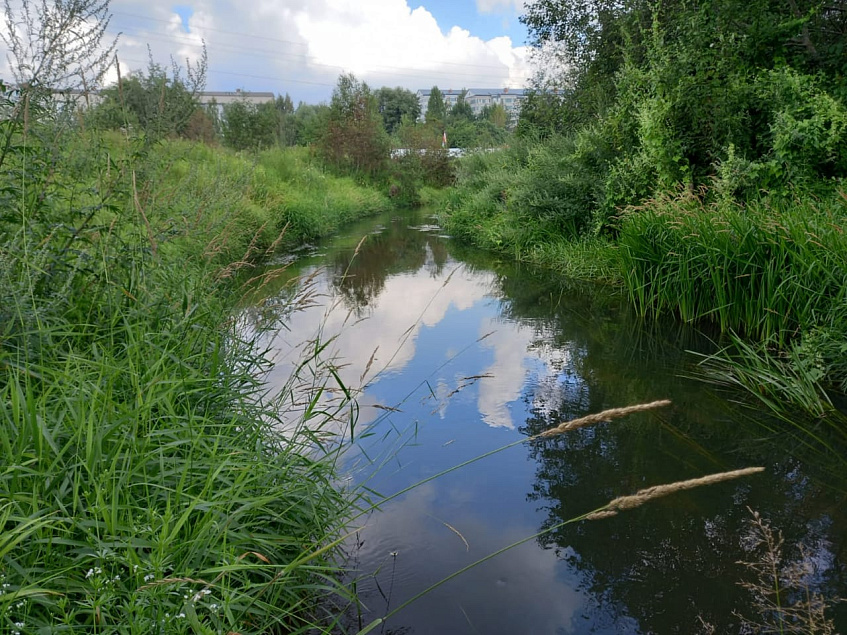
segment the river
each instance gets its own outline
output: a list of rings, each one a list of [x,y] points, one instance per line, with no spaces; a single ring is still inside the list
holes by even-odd
[[[636,318],[621,296],[604,287],[573,283],[455,243],[422,211],[370,219],[313,248],[301,251],[285,272],[267,284],[249,312],[252,324],[280,317],[286,326],[263,335],[277,362],[265,378],[270,386],[285,386],[303,343],[320,336],[339,363],[338,376],[348,388],[361,388],[354,441],[340,466],[343,487],[368,487],[386,497],[451,467],[520,440],[526,441],[414,488],[356,523],[361,527],[348,546],[350,570],[362,602],[360,613],[351,610],[347,628],[355,632],[450,574],[512,543],[540,535],[468,570],[406,606],[373,632],[401,634],[638,633],[739,633],[740,615],[761,620],[742,581],[755,579],[743,562],[758,559],[751,509],[784,535],[783,564],[803,566],[796,576],[813,591],[847,597],[844,453],[832,456],[742,403],[745,396],[711,386],[700,379],[695,352],[711,352],[715,346],[698,330],[670,321],[646,323]],[[674,494],[612,518],[561,524],[637,489],[749,466],[765,466],[764,474]],[[599,424],[546,440],[526,439],[561,422],[598,411],[656,400],[671,399],[672,406]],[[309,301],[292,311],[286,302],[308,278]],[[837,614],[838,627],[847,629],[844,603]]]

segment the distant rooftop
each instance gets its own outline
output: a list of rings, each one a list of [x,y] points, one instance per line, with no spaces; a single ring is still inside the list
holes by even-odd
[[[235,91],[205,91],[197,94],[200,95],[198,96],[211,98],[216,97],[238,97],[242,96],[247,97],[261,97],[274,99],[276,95],[272,92],[257,92],[237,90]]]
[[[504,87],[502,88],[470,88],[455,90],[457,89],[438,89],[445,95],[460,94],[465,90],[470,95],[487,95],[512,94],[522,96],[527,92],[524,88],[514,88]],[[419,89],[417,92],[424,96],[430,95],[433,89]]]

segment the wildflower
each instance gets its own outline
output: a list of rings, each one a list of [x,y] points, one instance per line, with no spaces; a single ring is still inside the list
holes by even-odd
[[[211,594],[211,590],[207,589],[202,589],[193,596],[192,601],[196,602],[200,601],[203,597]]]
[[[144,576],[143,580],[145,583],[150,581],[154,579],[155,575],[151,573]]]

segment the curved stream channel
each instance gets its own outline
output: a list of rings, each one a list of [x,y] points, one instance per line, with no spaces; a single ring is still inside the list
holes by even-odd
[[[364,527],[348,547],[362,604],[360,619],[352,610],[349,630],[379,618],[443,577],[507,545],[546,530],[640,488],[748,466],[765,466],[764,474],[676,494],[606,519],[565,525],[480,564],[415,601],[373,632],[398,634],[643,633],[739,633],[739,614],[758,620],[749,595],[737,582],[754,578],[739,561],[753,560],[750,507],[785,535],[784,563],[806,563],[801,582],[829,597],[847,595],[844,461],[807,445],[750,408],[738,404],[742,397],[697,380],[696,351],[709,352],[709,341],[695,330],[673,322],[640,322],[621,298],[601,287],[575,285],[462,246],[441,233],[424,211],[367,220],[299,257],[246,313],[259,321],[271,305],[283,305],[295,276],[311,277],[312,305],[284,315],[285,327],[266,338],[278,361],[266,379],[279,387],[288,379],[299,342],[338,335],[329,348],[343,363],[339,376],[350,387],[363,385],[355,444],[341,467],[341,477],[387,496],[452,466],[580,416],[606,409],[668,398],[673,406],[582,429],[552,439],[523,443],[417,487],[361,521]],[[836,618],[839,629],[847,629],[843,603]]]

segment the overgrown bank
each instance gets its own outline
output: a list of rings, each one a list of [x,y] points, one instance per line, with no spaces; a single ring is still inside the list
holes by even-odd
[[[312,400],[310,393],[266,395],[260,379],[270,361],[239,329],[231,312],[241,295],[234,276],[270,248],[312,240],[355,218],[392,207],[387,194],[325,171],[303,150],[268,150],[252,159],[191,143],[84,133],[49,119],[9,117],[3,121],[5,149],[0,157],[0,457],[0,622],[5,633],[64,628],[106,633],[295,632],[329,629],[334,615],[323,615],[316,597],[347,594],[336,578],[336,548],[356,498],[335,488],[334,464],[340,448],[320,431],[334,413],[290,406]],[[323,377],[302,383],[320,392]],[[11,113],[22,102],[6,97]]]
[[[620,283],[643,316],[673,313],[687,321],[713,322],[729,336],[720,372],[723,380],[739,383],[783,413],[796,407],[819,416],[838,416],[834,405],[847,391],[847,370],[843,361],[847,346],[847,250],[843,230],[847,216],[847,106],[841,53],[847,37],[847,12],[813,1],[787,6],[722,0],[718,5],[653,4],[630,0],[606,12],[602,1],[574,5],[545,0],[529,7],[524,17],[541,55],[563,52],[570,65],[540,78],[518,124],[523,137],[506,150],[464,158],[457,170],[457,187],[444,196],[442,222],[457,237],[577,276]]]

